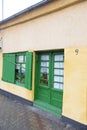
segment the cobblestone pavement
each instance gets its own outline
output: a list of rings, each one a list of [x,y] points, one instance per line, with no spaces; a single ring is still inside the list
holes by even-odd
[[[20,101],[12,100],[2,95],[0,95],[0,130],[76,130],[76,128],[74,128],[68,124],[63,124],[65,123],[61,121],[56,117],[42,110],[38,109],[34,107],[28,106],[30,105],[25,105],[19,102]]]

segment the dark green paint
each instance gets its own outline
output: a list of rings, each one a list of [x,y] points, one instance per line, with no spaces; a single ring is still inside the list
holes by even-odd
[[[15,63],[14,65],[15,61],[15,55],[13,54],[7,54],[9,55],[4,54],[3,57],[3,76],[2,77],[4,78],[1,78],[5,81],[12,83],[14,83],[15,71]]]
[[[32,89],[32,59],[33,53],[31,52],[25,52],[23,53],[18,53],[12,54],[14,53],[10,54],[3,54],[3,69],[2,76],[2,80],[10,83],[13,83],[26,88],[30,90]],[[25,55],[26,57],[26,64],[25,62],[26,66],[26,73],[25,80],[25,84],[23,84],[20,82],[16,82],[15,79],[15,68],[17,64],[16,60],[16,56],[22,56],[20,55]],[[20,63],[20,67],[21,65],[23,63]]]
[[[31,52],[26,52],[26,80],[25,78],[26,84],[26,88],[29,88],[27,89],[32,90],[32,65],[33,59],[32,61],[33,57],[33,53]]]
[[[54,80],[54,76],[55,76],[54,73],[54,56],[55,54],[60,55],[64,55],[63,49],[62,51],[59,51],[55,53],[56,52],[51,52],[47,53],[49,52],[37,53],[36,56],[36,70],[35,74],[36,72],[35,76],[36,74],[35,79],[35,94],[34,105],[38,107],[48,111],[59,116],[61,116],[62,112],[62,108],[63,96],[63,90],[56,88],[53,87]],[[49,55],[49,61],[48,59],[49,65],[50,66],[46,68],[49,68],[48,76],[49,74],[48,84],[41,84],[40,79],[41,79],[40,74],[41,64],[42,60],[41,59],[41,55],[47,55],[45,54]],[[64,75],[58,75],[57,76],[61,77],[64,77]],[[64,57],[62,61],[56,61],[59,62],[64,62]],[[63,82],[58,82],[59,84],[63,84]],[[61,68],[61,70],[63,69],[65,68]]]

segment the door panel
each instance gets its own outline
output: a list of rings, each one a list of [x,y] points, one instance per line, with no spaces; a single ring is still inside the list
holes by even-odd
[[[35,100],[38,100],[44,103],[48,104],[53,107],[53,106],[57,108],[61,111],[62,109],[63,92],[64,75],[64,56],[63,51],[59,51],[57,52],[41,53],[38,54],[38,63],[36,63],[37,65],[37,69],[36,67],[37,71],[36,80],[37,80],[36,83],[35,96],[36,94]],[[45,106],[47,105],[42,105]]]
[[[62,109],[62,99],[63,95],[62,97],[63,93],[61,90],[60,92],[58,91],[52,90],[51,93],[50,97],[51,95],[51,105],[55,106],[61,109]]]
[[[50,103],[50,91],[48,89],[39,87],[38,92],[38,99],[44,102],[49,103]]]

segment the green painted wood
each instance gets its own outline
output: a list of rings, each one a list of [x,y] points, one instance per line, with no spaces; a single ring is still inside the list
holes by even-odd
[[[12,83],[14,83],[15,75],[15,54],[3,54],[3,70],[2,79],[5,81]]]
[[[2,76],[2,80],[7,81],[8,80],[7,76],[8,70],[6,69],[7,63],[7,59],[6,61],[7,58],[5,54],[3,54],[3,67]]]
[[[34,106],[35,106],[41,109],[51,113],[55,115],[60,118],[61,117],[61,113],[62,113],[61,109],[58,108],[50,104],[43,102],[39,100],[35,100],[34,102]]]
[[[7,82],[13,83],[26,88],[30,90],[32,89],[32,59],[33,53],[31,52],[26,52],[22,53],[10,54],[3,54],[3,65],[2,80],[3,80]],[[25,84],[23,84],[20,82],[16,82],[15,79],[16,81],[15,76],[15,71],[17,63],[20,67],[20,71],[22,68],[22,64],[26,64],[26,70],[25,80]],[[18,63],[16,60],[16,56],[22,56],[20,55],[25,55],[26,57],[26,63],[25,62],[23,63]]]
[[[57,82],[54,82],[54,66],[55,60],[54,62],[54,57],[56,54],[59,55],[63,55],[64,53],[63,51],[60,51],[56,52],[50,52],[38,53],[36,54],[38,58],[36,60],[36,75],[35,82],[36,80],[35,87],[35,98],[34,105],[39,107],[45,109],[54,113],[57,113],[57,112],[54,111],[58,109],[58,116],[59,115],[61,115],[62,111],[63,95],[63,90],[57,89],[59,88],[55,88],[52,86],[54,86],[53,84]],[[45,68],[49,68],[49,69],[48,76],[49,74],[48,84],[46,85],[47,84],[43,84],[40,82],[41,68],[41,64],[42,60],[41,59],[41,55],[49,55],[49,60],[46,61],[49,62],[49,67],[43,67]],[[55,75],[59,77],[64,77],[64,75]],[[58,82],[58,84],[63,84],[63,82],[61,83],[62,82]],[[56,61],[59,62],[64,62],[64,58],[63,61]],[[61,70],[65,68],[57,68]],[[56,109],[51,109],[54,108]],[[52,108],[49,108],[50,107]]]
[[[32,65],[33,53],[31,52],[26,52],[26,77],[25,82],[26,80],[26,86],[24,86],[30,90],[32,90]]]

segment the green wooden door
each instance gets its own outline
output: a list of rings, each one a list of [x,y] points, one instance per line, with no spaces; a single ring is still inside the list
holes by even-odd
[[[54,111],[58,110],[59,112],[57,113],[61,114],[62,110],[63,91],[64,75],[64,58],[63,51],[59,51],[59,52],[42,53],[38,53],[36,57],[36,78],[35,95],[35,100],[34,104],[37,106],[41,106],[45,109],[48,109],[48,111],[50,110],[51,112]]]

